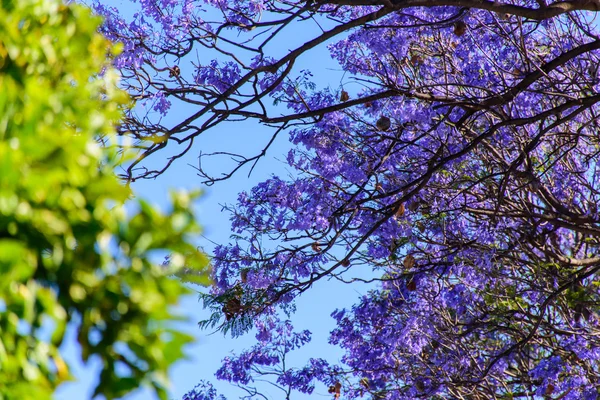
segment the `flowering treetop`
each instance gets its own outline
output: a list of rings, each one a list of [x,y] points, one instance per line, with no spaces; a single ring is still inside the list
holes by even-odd
[[[600,231],[598,157],[598,72],[600,39],[595,20],[597,1],[523,1],[417,0],[269,1],[207,0],[203,1],[145,0],[131,22],[123,20],[114,10],[97,3],[96,9],[108,16],[104,33],[125,43],[125,52],[113,61],[126,77],[126,90],[164,115],[183,102],[195,107],[170,127],[146,115],[129,114],[120,129],[136,139],[141,153],[125,172],[125,179],[154,178],[188,150],[197,136],[217,125],[252,119],[273,127],[274,136],[287,133],[293,146],[286,160],[296,173],[293,177],[273,177],[240,196],[231,208],[233,236],[230,244],[218,246],[214,255],[214,290],[205,300],[214,313],[203,325],[241,333],[255,326],[259,345],[225,361],[217,376],[246,388],[249,399],[262,396],[251,386],[258,375],[274,374],[274,382],[290,397],[294,390],[310,394],[317,380],[329,385],[332,397],[388,399],[440,398],[499,399],[529,398],[596,399],[599,392],[598,283]],[[294,332],[284,315],[292,313],[295,298],[319,280],[333,277],[352,284],[356,268],[371,268],[378,285],[351,308],[332,313],[337,325],[328,340],[346,351],[340,366],[315,358],[305,367],[291,368],[284,363],[286,353],[310,340],[309,332]],[[325,44],[357,91],[348,87],[317,89],[310,71],[294,69],[295,62]],[[313,38],[281,55],[274,43],[285,43],[291,27],[310,27]],[[158,169],[148,169],[144,162],[168,146],[180,150]],[[191,399],[217,398],[207,384],[187,396]],[[239,155],[236,170],[261,158],[261,154]],[[215,177],[198,170],[208,183],[228,178],[234,170]]]

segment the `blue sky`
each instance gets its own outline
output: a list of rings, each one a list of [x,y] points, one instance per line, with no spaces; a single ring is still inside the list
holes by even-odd
[[[199,221],[204,229],[204,238],[199,238],[199,243],[209,252],[213,243],[226,243],[230,237],[229,215],[221,211],[221,204],[233,204],[240,190],[249,190],[257,183],[273,175],[288,176],[287,165],[282,162],[290,146],[285,135],[280,136],[265,158],[260,161],[249,179],[247,169],[240,172],[232,178],[208,188],[201,186],[200,180],[191,165],[197,165],[199,152],[207,153],[215,150],[244,151],[258,150],[273,131],[267,127],[246,123],[243,127],[236,124],[222,125],[204,134],[187,155],[156,180],[135,182],[132,187],[137,195],[163,207],[167,204],[168,192],[174,189],[203,189],[205,194],[196,204]],[[170,373],[172,383],[171,398],[179,399],[202,379],[211,380],[220,392],[230,399],[237,399],[240,393],[226,383],[215,382],[213,375],[219,366],[222,358],[234,351],[240,351],[255,342],[252,333],[235,340],[225,337],[221,333],[201,332],[195,323],[207,317],[196,296],[190,296],[181,302],[179,311],[191,317],[189,323],[181,324],[181,329],[194,335],[197,339],[195,344],[186,348],[190,360],[179,362]],[[325,357],[331,362],[339,361],[341,355],[340,350],[327,345],[328,332],[334,327],[330,314],[334,309],[350,306],[359,295],[366,292],[365,286],[345,285],[332,281],[319,283],[298,301],[298,311],[293,321],[297,330],[308,329],[313,332],[313,341],[297,354],[292,354],[292,362],[299,367],[310,357]],[[99,366],[92,361],[86,368],[79,361],[78,348],[72,331],[64,346],[64,350],[69,359],[77,365],[74,372],[79,381],[62,385],[55,397],[59,400],[80,400],[90,397]],[[307,68],[311,70],[319,87],[338,88],[342,76],[337,65],[331,60],[325,46],[321,46],[317,51],[313,51],[296,66],[295,71]],[[285,46],[273,50],[282,53],[303,42],[309,32],[293,28],[288,33],[290,39]],[[173,107],[165,122],[180,120],[187,109]],[[143,390],[128,396],[127,400],[145,400],[152,399],[150,392]],[[227,168],[226,159],[212,161],[210,168],[215,171]],[[123,11],[128,14],[133,10],[129,2],[111,1]],[[319,388],[311,397],[331,398],[324,388]],[[270,398],[279,399],[277,392],[270,392]]]

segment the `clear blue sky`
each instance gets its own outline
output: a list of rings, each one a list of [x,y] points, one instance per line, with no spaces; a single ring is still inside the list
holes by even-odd
[[[181,326],[183,330],[194,335],[198,341],[186,349],[190,360],[180,362],[171,370],[170,376],[172,383],[171,398],[179,399],[202,379],[210,380],[220,392],[231,400],[239,397],[239,392],[226,383],[219,383],[213,377],[221,359],[233,351],[240,351],[254,342],[253,334],[234,340],[219,333],[201,332],[195,323],[207,316],[196,296],[189,296],[180,305],[181,311],[190,317],[190,322]],[[137,195],[164,207],[171,189],[196,189],[201,187],[200,179],[190,165],[197,165],[197,157],[200,150],[205,153],[216,150],[249,151],[253,146],[256,150],[272,132],[269,128],[254,124],[246,124],[242,128],[234,123],[218,127],[203,135],[192,150],[161,177],[152,181],[137,181],[133,187]],[[242,171],[229,180],[204,189],[206,194],[196,205],[200,222],[204,228],[204,235],[211,241],[218,243],[227,243],[230,235],[229,214],[221,212],[221,204],[233,204],[240,190],[249,190],[257,183],[273,175],[287,176],[287,165],[278,160],[284,160],[289,147],[287,136],[282,135],[254,171],[251,177],[247,177],[248,170]],[[328,333],[334,326],[330,314],[334,309],[350,306],[359,295],[357,289],[364,293],[367,288],[340,284],[333,281],[319,283],[298,301],[298,312],[293,320],[297,330],[308,329],[313,332],[313,341],[298,354],[291,356],[299,367],[310,357],[324,357],[334,361],[339,360],[341,352],[327,344]],[[56,395],[57,400],[81,400],[89,397],[93,388],[98,366],[92,362],[85,368],[79,361],[79,350],[72,332],[63,349],[70,360],[78,363],[74,372],[79,381],[61,386]],[[325,46],[321,46],[319,50],[311,52],[309,57],[302,58],[294,70],[311,69],[319,87],[330,86],[334,88],[339,87],[341,76],[338,67],[330,58]],[[308,39],[307,31],[289,30],[290,41],[277,50],[284,52]],[[173,107],[166,121],[177,121],[189,113],[191,109]],[[153,398],[148,391],[141,390],[129,396],[127,400],[147,400]],[[130,3],[126,1],[111,1],[126,13],[132,10]],[[228,166],[223,160],[214,162],[211,169],[215,171]],[[331,398],[322,388],[309,397]],[[213,247],[208,240],[198,241],[205,249],[209,250]],[[271,398],[278,399],[279,395],[272,391]]]

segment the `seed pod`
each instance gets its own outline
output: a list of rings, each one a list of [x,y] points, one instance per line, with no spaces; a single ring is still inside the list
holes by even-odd
[[[415,54],[410,57],[410,61],[413,65],[417,65],[422,63],[423,61],[422,57],[418,55]]]
[[[344,90],[343,89],[340,95],[340,100],[341,102],[345,102],[349,100],[349,94]]]
[[[465,34],[467,29],[467,26],[465,22],[461,21],[457,21],[454,25],[454,34],[458,36],[461,36]]]
[[[348,260],[347,258],[343,260],[339,263],[343,266],[346,267],[350,266],[350,263],[349,259]]]
[[[405,213],[405,207],[403,203],[401,203],[398,207],[397,212],[396,210],[395,217],[397,218],[401,218]]]
[[[422,222],[418,222],[415,224],[417,228],[420,232],[421,233],[423,233],[425,231],[425,227]]]
[[[375,190],[380,193],[384,193],[383,187],[382,187],[381,183],[378,182],[375,186]]]
[[[407,290],[411,291],[411,292],[416,290],[417,288],[417,286],[415,281],[413,278],[407,285]]]
[[[340,397],[341,393],[341,388],[342,386],[340,382],[336,382],[334,386],[334,393],[335,391],[334,399],[338,399]]]
[[[417,210],[419,207],[419,202],[417,201],[412,201],[408,206],[409,211],[413,212]]]
[[[318,244],[320,243],[314,242],[311,246],[313,251],[317,252],[321,252],[322,249],[320,245]]]
[[[240,275],[242,283],[247,283],[248,271],[247,269],[243,269],[240,271]]]
[[[381,131],[385,131],[389,130],[391,126],[391,119],[385,116],[381,116],[377,121],[376,123],[376,127]]]
[[[169,77],[178,77],[180,74],[180,68],[177,66],[175,66],[171,68],[169,72]]]
[[[406,256],[403,261],[403,265],[406,269],[410,269],[414,267],[415,263],[415,257],[410,254]]]
[[[225,314],[226,318],[227,321],[232,320],[231,319],[242,311],[243,307],[242,307],[240,299],[236,297],[231,297],[233,298],[228,299],[224,306],[223,306],[222,310]]]

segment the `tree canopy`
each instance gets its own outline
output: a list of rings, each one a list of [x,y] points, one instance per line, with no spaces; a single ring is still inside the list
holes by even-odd
[[[256,328],[258,345],[226,360],[216,376],[247,389],[248,398],[261,398],[254,383],[268,375],[288,399],[294,391],[312,393],[316,381],[326,384],[333,398],[427,399],[597,399],[600,393],[599,312],[600,181],[598,120],[600,35],[597,26],[598,1],[362,0],[181,0],[147,0],[131,21],[97,1],[95,10],[109,16],[102,32],[124,43],[124,52],[113,60],[125,78],[123,87],[134,97],[165,116],[175,105],[190,104],[172,125],[145,114],[129,113],[119,129],[132,135],[141,151],[124,173],[124,179],[155,178],[190,149],[196,137],[216,126],[253,120],[273,127],[273,136],[287,134],[293,146],[286,159],[292,176],[275,176],[243,194],[231,208],[233,240],[216,248],[214,256],[214,288],[204,299],[213,316],[200,325],[240,333]],[[294,332],[291,320],[296,299],[320,280],[334,278],[352,285],[367,267],[372,271],[373,290],[349,309],[332,312],[337,325],[328,340],[345,351],[341,364],[315,357],[305,366],[288,366],[284,355],[310,341],[310,332]],[[294,68],[297,61],[325,45],[345,74],[340,86],[317,88],[310,71]],[[238,155],[235,169],[213,177],[199,167],[199,174],[210,185],[259,160],[272,142],[272,137],[258,155]],[[185,399],[214,399],[217,393],[204,382]],[[281,54],[294,29],[300,29],[311,38]],[[150,168],[147,159],[160,159],[165,147],[176,150],[157,168]]]
[[[94,357],[101,361],[102,370],[95,393],[109,399],[120,397],[142,385],[149,385],[161,398],[166,399],[167,368],[183,356],[183,347],[191,338],[173,329],[173,323],[182,319],[170,310],[187,291],[180,281],[172,277],[185,264],[198,282],[206,282],[206,257],[198,252],[192,241],[199,229],[190,206],[193,196],[184,193],[174,194],[170,212],[165,214],[143,201],[131,202],[132,212],[126,212],[124,206],[133,193],[117,178],[114,171],[123,157],[107,144],[116,144],[114,126],[129,102],[128,95],[116,87],[118,74],[106,63],[107,54],[119,53],[96,29],[102,20],[80,5],[66,5],[60,0],[0,1],[0,198],[0,399],[49,399],[58,385],[72,378],[69,366],[61,355],[60,348],[69,321],[75,330],[84,361]],[[169,266],[160,265],[165,254],[171,254]]]

